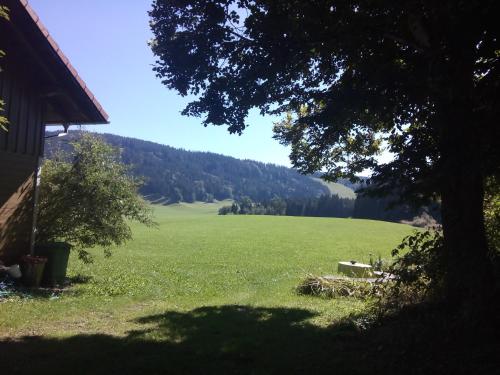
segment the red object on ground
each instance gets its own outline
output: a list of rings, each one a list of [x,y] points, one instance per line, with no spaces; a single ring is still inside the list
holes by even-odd
[[[23,263],[34,264],[43,264],[47,262],[47,258],[45,257],[29,255],[25,255],[21,259]]]

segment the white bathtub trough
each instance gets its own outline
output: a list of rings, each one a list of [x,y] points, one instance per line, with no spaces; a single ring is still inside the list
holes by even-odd
[[[338,272],[350,277],[365,278],[369,278],[374,277],[373,269],[371,265],[356,262],[354,261],[343,261],[338,263]]]

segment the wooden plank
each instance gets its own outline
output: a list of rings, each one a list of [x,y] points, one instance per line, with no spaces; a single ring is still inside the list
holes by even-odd
[[[20,115],[20,102],[21,98],[20,91],[20,86],[16,79],[11,78],[11,87],[8,105],[8,111],[7,112],[9,120],[9,129],[6,148],[7,150],[15,152],[17,145],[17,141],[18,123]]]
[[[5,74],[4,72],[0,72],[0,100],[4,100],[4,96],[3,92],[6,84],[5,79]],[[3,146],[6,140],[7,132],[1,129],[0,130],[0,149],[3,149]],[[3,111],[4,107],[2,105],[2,111],[0,112],[0,116],[4,116],[7,114]]]
[[[29,96],[28,117],[25,140],[25,153],[33,156],[34,146],[34,139],[36,132],[36,124],[35,126],[36,118],[36,98],[30,89]]]
[[[44,137],[45,136],[44,131],[44,127],[42,121],[42,105],[41,101],[38,96],[35,97],[38,99],[33,101],[34,118],[33,118],[35,129],[33,133],[33,151],[32,156],[40,156],[40,150],[42,147],[41,143],[45,140]]]
[[[39,148],[37,154],[38,156],[42,156],[44,155],[45,141],[45,134],[46,126],[43,120],[45,117],[45,113],[47,110],[47,103],[41,103],[41,115],[40,122],[42,125],[40,132],[41,132],[39,136],[39,142],[38,146]]]
[[[18,127],[15,143],[13,151],[19,153],[26,154],[26,139],[28,131],[29,122],[29,118],[30,98],[29,92],[26,87],[20,87],[19,96],[19,118],[17,123]]]
[[[3,115],[8,117],[8,104],[10,96],[11,88],[11,81],[5,72],[0,73],[2,84],[2,88],[0,92],[0,95],[5,104],[4,109]],[[8,137],[8,132],[0,131],[0,150],[4,150],[7,149]]]

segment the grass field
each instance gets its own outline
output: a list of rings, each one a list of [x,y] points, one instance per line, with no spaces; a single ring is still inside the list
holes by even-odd
[[[33,363],[46,370],[54,364],[48,359],[60,350],[65,355],[57,354],[62,367],[71,366],[71,373],[90,373],[72,366],[75,361],[85,366],[85,355],[97,356],[91,372],[111,372],[118,368],[124,372],[147,368],[154,372],[167,366],[177,372],[196,370],[213,371],[251,369],[261,373],[273,363],[286,362],[286,366],[299,366],[302,361],[295,351],[306,357],[314,354],[313,345],[323,346],[333,338],[325,333],[330,325],[365,309],[364,302],[348,299],[330,300],[297,295],[293,288],[308,274],[334,274],[338,260],[368,261],[369,253],[388,258],[391,250],[413,229],[405,225],[377,221],[345,219],[267,216],[219,216],[215,214],[222,204],[184,204],[154,207],[158,228],[148,228],[133,224],[134,240],[114,250],[111,258],[104,258],[100,249],[94,250],[95,260],[94,264],[84,264],[73,254],[70,260],[69,276],[75,281],[74,287],[62,294],[28,299],[18,297],[0,303],[0,353],[11,353],[5,358],[0,358],[0,362],[24,370],[31,364],[19,364],[19,359],[28,354],[37,356]]]

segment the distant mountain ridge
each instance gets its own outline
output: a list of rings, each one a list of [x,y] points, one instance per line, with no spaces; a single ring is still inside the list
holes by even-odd
[[[221,200],[228,199],[238,199],[247,196],[256,201],[266,201],[275,197],[286,198],[307,198],[335,194],[335,186],[328,186],[313,177],[302,175],[290,168],[249,160],[242,160],[227,156],[208,152],[187,151],[152,142],[110,134],[98,134],[108,143],[121,149],[123,162],[132,166],[133,174],[145,177],[145,183],[140,192],[150,200],[159,203],[167,203]],[[81,132],[72,130],[66,137],[47,139],[44,152],[49,159],[57,149],[70,149],[69,142],[79,137]],[[353,196],[352,189],[338,185],[339,194]]]

